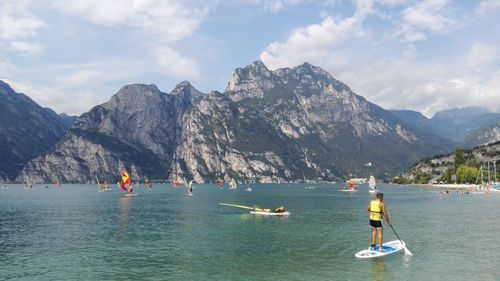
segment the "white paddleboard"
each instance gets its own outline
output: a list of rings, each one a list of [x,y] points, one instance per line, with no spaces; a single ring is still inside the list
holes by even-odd
[[[370,189],[369,192],[371,193],[375,193],[378,192],[374,189]]]
[[[404,241],[395,240],[389,242],[383,243],[383,251],[380,251],[379,246],[380,245],[376,245],[375,249],[371,249],[369,248],[361,251],[355,254],[355,257],[360,259],[373,258],[380,257],[402,251],[405,247],[406,246],[404,242]]]
[[[291,214],[288,212],[280,212],[282,213],[272,212],[256,211],[250,211],[251,214],[259,215],[274,216],[285,216]]]
[[[127,197],[131,197],[136,196],[139,194],[135,193],[127,193],[122,196]]]
[[[358,190],[356,189],[351,190],[347,189],[342,189],[339,191],[346,192],[358,192]]]

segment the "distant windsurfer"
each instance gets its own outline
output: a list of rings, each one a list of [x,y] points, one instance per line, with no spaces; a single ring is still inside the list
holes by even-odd
[[[349,182],[348,186],[349,190],[353,191],[351,190],[356,190],[356,187],[353,181],[352,182],[352,178]]]
[[[129,193],[133,193],[133,186],[131,182],[131,180],[128,173],[126,169],[125,168],[122,172],[122,176],[121,183],[120,187],[122,191]]]
[[[144,181],[144,183],[149,190],[151,190],[152,184],[151,179],[150,181],[147,177]]]
[[[367,209],[369,213],[371,230],[371,249],[375,250],[376,240],[377,235],[378,237],[378,241],[380,246],[379,250],[383,252],[383,234],[382,217],[384,217],[387,223],[390,225],[389,217],[385,206],[383,202],[383,193],[377,193],[376,200],[372,200],[369,205]]]
[[[192,187],[193,181],[192,179],[188,184],[187,189],[188,187],[189,194],[191,195],[193,191],[193,185]]]

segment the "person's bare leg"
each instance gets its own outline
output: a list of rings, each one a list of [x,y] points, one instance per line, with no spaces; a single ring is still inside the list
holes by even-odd
[[[371,230],[371,245],[373,245],[374,246],[376,242],[376,229],[372,227]]]
[[[380,250],[383,250],[383,246],[382,248],[383,242],[383,228],[379,228],[377,229],[378,235],[378,239],[380,247]]]

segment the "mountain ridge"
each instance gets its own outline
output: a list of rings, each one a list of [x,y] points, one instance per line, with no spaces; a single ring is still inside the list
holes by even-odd
[[[245,67],[235,69],[224,93],[213,91],[207,94],[199,92],[187,81],[180,82],[170,93],[163,93],[155,85],[135,84],[125,85],[106,102],[81,115],[72,127],[50,152],[29,161],[16,180],[79,182],[93,181],[96,175],[102,180],[115,181],[121,168],[128,167],[133,178],[174,178],[177,170],[180,175],[202,182],[212,181],[219,177],[266,182],[300,181],[306,179],[340,180],[346,177],[373,173],[382,178],[388,172],[393,174],[422,157],[449,150],[452,146],[443,139],[412,128],[389,112],[356,94],[345,84],[335,79],[327,71],[307,63],[291,68],[283,68],[271,71],[259,60]],[[372,167],[363,165],[369,162],[374,163]]]

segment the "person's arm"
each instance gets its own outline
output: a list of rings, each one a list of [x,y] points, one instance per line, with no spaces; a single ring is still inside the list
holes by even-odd
[[[385,204],[381,203],[381,210],[384,217],[388,224],[390,224],[390,220],[388,215],[387,210],[385,206]]]
[[[372,204],[368,204],[367,211],[370,212],[370,205]]]

